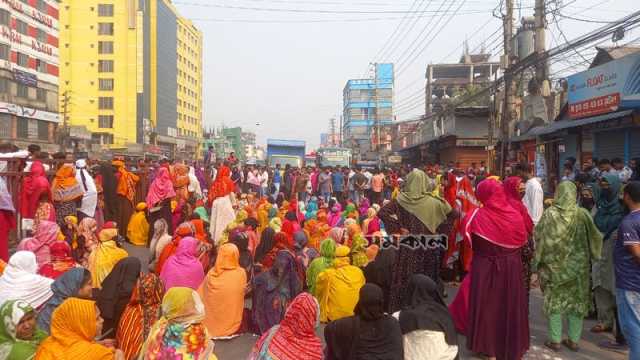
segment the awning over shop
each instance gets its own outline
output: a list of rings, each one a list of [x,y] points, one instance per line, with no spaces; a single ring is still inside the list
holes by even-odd
[[[530,129],[527,133],[511,139],[511,141],[520,141],[530,139],[538,136],[550,134],[560,130],[582,126],[596,123],[608,120],[624,117],[632,114],[635,110],[623,110],[625,111],[620,111],[597,116],[574,120],[563,120],[557,121],[547,126],[541,126]]]

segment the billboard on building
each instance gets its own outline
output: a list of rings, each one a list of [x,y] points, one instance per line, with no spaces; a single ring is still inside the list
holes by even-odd
[[[569,114],[572,119],[593,116],[616,111],[622,108],[633,108],[640,107],[640,51],[568,77],[568,98]]]

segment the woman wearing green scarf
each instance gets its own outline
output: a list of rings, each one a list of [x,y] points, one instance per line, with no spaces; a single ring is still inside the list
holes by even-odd
[[[597,210],[594,219],[595,224],[604,237],[603,243],[602,258],[594,262],[592,268],[592,283],[595,299],[598,318],[598,324],[590,330],[597,333],[612,330],[615,318],[616,306],[613,255],[615,243],[617,239],[617,230],[624,216],[624,210],[618,195],[622,185],[617,175],[608,174],[603,176],[597,188],[596,206]]]
[[[27,303],[21,300],[12,300],[4,303],[0,308],[0,359],[7,360],[24,360],[33,358],[37,348],[42,341],[47,337],[46,333],[38,328],[36,324],[36,313],[32,307]]]
[[[415,169],[408,174],[405,183],[397,198],[388,203],[380,209],[378,216],[383,223],[387,234],[391,235],[402,234],[422,235],[424,236],[449,233],[451,225],[457,214],[445,200],[432,195],[435,185],[424,172],[419,169]],[[392,275],[387,312],[393,313],[401,309],[407,289],[410,277],[415,273],[427,275],[441,286],[440,270],[445,251],[443,247],[416,247],[400,246],[397,252],[397,261],[388,270]]]
[[[600,259],[602,248],[602,235],[594,223],[589,213],[577,205],[577,188],[573,182],[565,181],[559,184],[552,207],[545,210],[541,219],[535,229],[536,248],[534,266],[538,271],[544,296],[543,309],[549,320],[548,334],[549,340],[544,344],[555,351],[559,350],[561,342],[572,350],[577,351],[583,325],[583,320],[592,308],[590,280],[590,259]],[[564,315],[568,320],[568,339],[562,342],[562,321]]]
[[[335,241],[332,239],[326,239],[321,242],[320,249],[320,257],[315,258],[309,265],[306,272],[306,280],[308,288],[310,293],[315,296],[315,288],[317,276],[323,271],[332,265],[335,257],[336,245]]]

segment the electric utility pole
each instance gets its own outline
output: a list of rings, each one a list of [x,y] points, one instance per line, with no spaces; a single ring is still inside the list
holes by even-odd
[[[515,85],[512,73],[510,69],[512,64],[513,54],[512,42],[513,34],[513,20],[514,0],[505,0],[506,8],[506,12],[503,16],[504,53],[502,63],[504,68],[505,90],[505,98],[504,109],[501,121],[501,145],[500,172],[503,176],[505,171],[508,148],[509,131],[511,123],[515,117],[515,101],[514,97]]]
[[[539,59],[543,58],[546,52],[546,33],[545,0],[536,0],[534,12],[535,26],[534,47],[536,55],[538,59],[535,66],[536,80],[539,86],[542,96],[550,96],[550,89],[548,79],[549,74],[548,61],[546,60],[540,61]]]

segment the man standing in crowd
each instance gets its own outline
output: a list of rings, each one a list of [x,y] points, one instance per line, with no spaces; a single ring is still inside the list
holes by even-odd
[[[372,176],[371,181],[371,202],[376,204],[381,205],[383,200],[382,195],[383,193],[385,180],[384,175],[379,169],[374,170],[375,175]]]
[[[629,360],[640,359],[640,182],[633,181],[625,186],[623,194],[623,200],[630,213],[623,219],[618,231],[618,238],[615,245],[614,254],[617,311],[621,329],[630,347]]]
[[[540,178],[533,176],[533,174],[530,166],[524,163],[519,169],[526,181],[525,190],[523,201],[532,220],[535,226],[538,223],[542,216],[544,209],[544,192],[542,186],[542,182]]]
[[[332,186],[333,193],[336,198],[338,202],[343,203],[344,201],[344,175],[342,170],[337,165],[335,169],[331,174]]]
[[[332,191],[332,175],[329,171],[328,167],[323,170],[323,171],[319,173],[317,180],[318,184],[318,190],[320,195],[324,201],[328,203],[328,202],[331,197]]]
[[[358,168],[352,178],[354,189],[354,199],[351,199],[357,204],[359,204],[362,197],[363,197],[366,190],[368,181],[366,177],[362,172],[362,170]]]
[[[282,174],[280,166],[280,164],[276,164],[273,174],[272,180],[273,188],[273,197],[277,196],[280,191],[280,187],[282,182]]]

